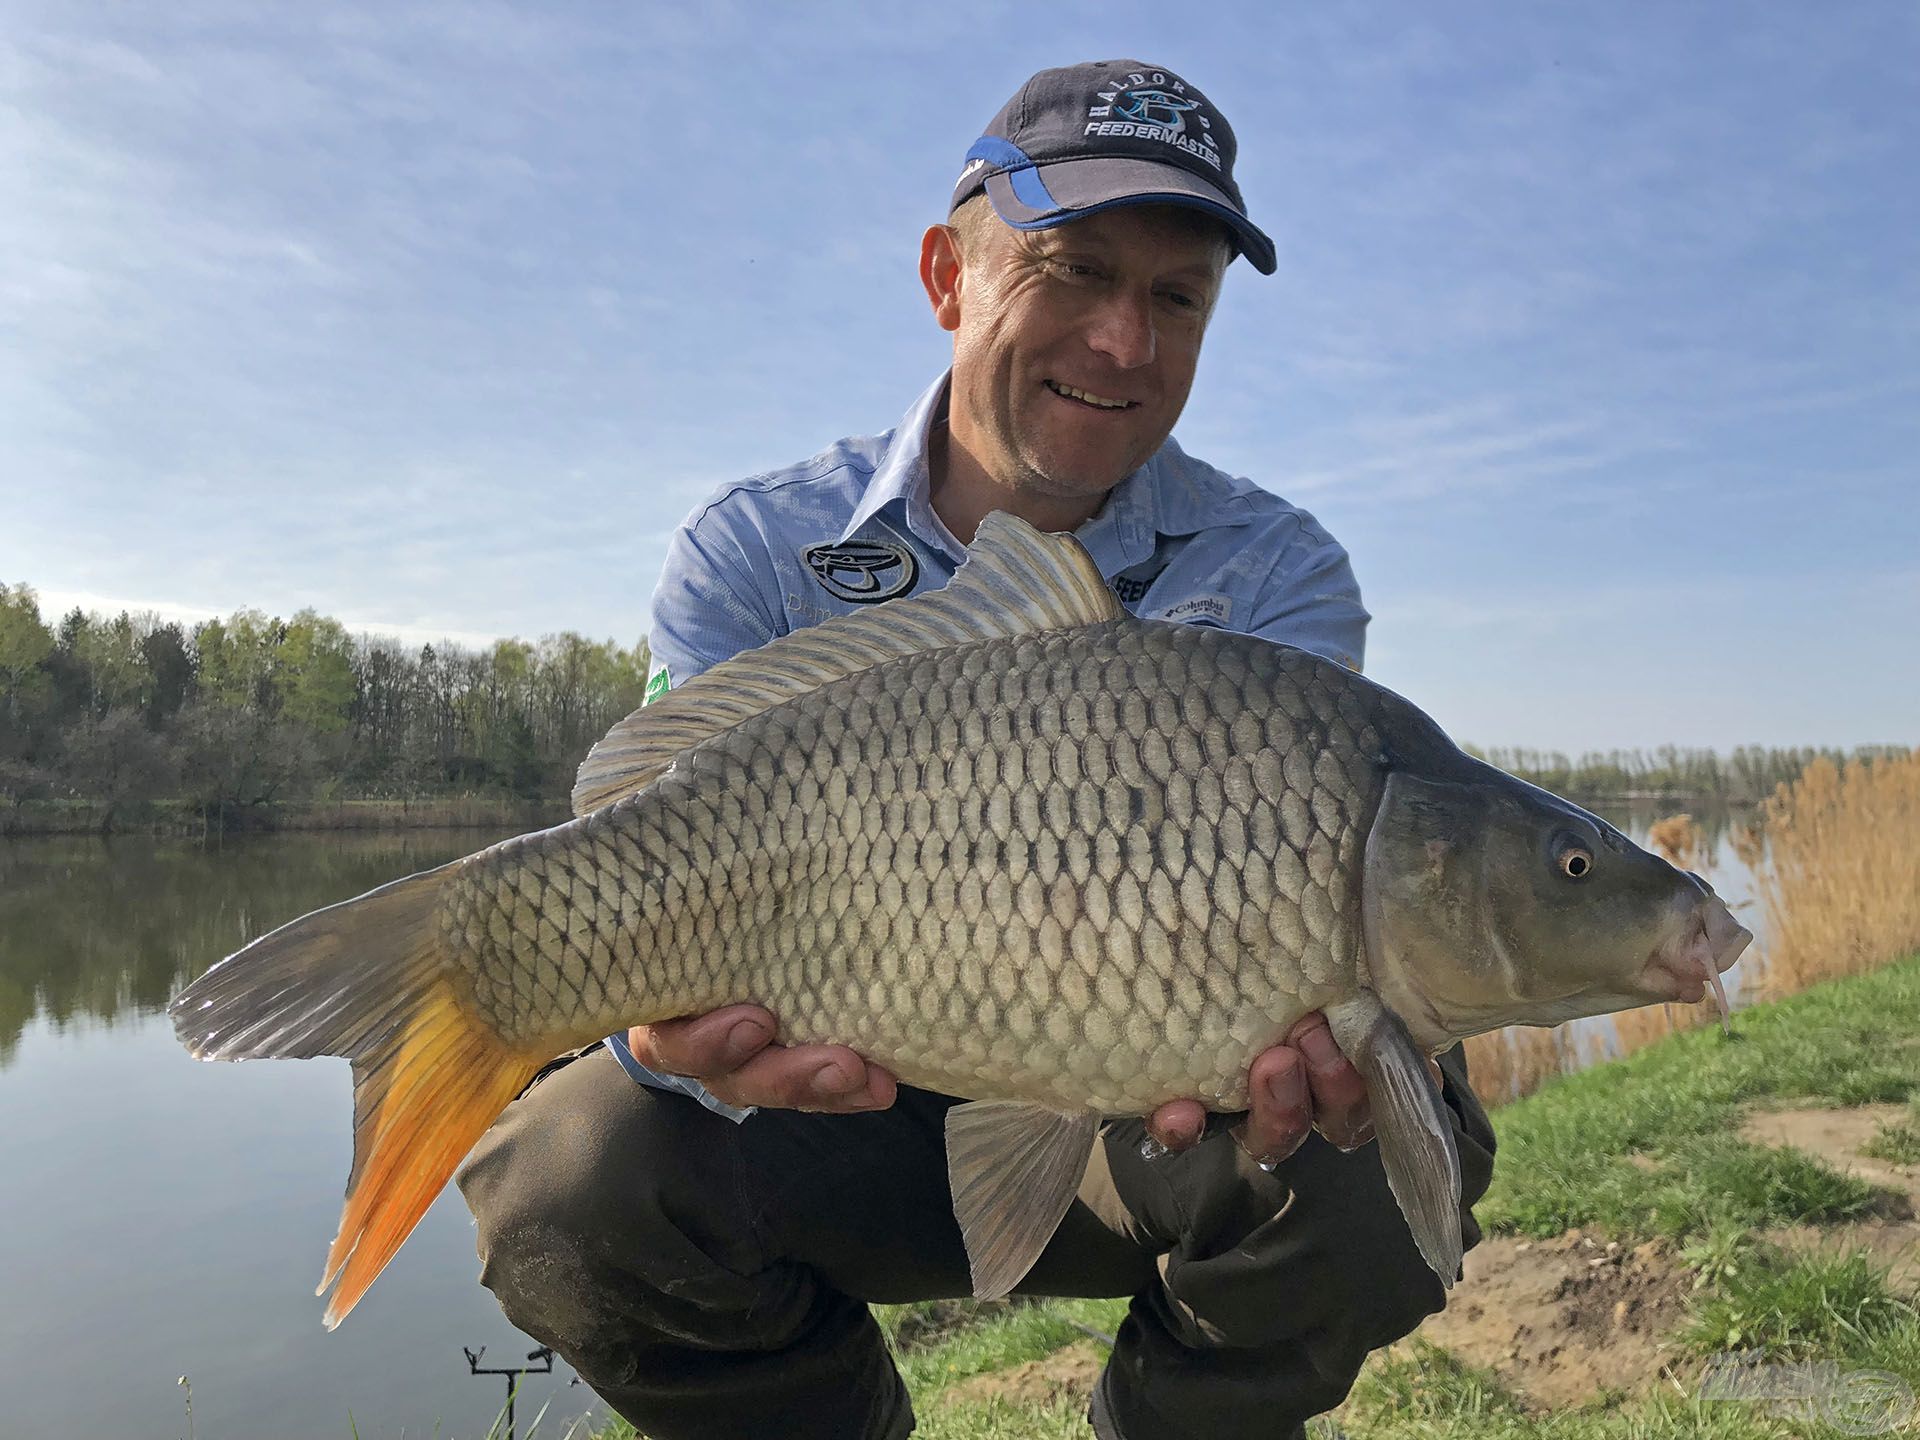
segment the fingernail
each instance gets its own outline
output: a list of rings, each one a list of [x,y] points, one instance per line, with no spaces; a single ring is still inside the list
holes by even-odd
[[[1296,1064],[1281,1074],[1270,1077],[1265,1084],[1270,1099],[1278,1108],[1291,1110],[1303,1107],[1307,1099],[1307,1092],[1303,1076]]]
[[[1246,1127],[1244,1123],[1234,1127],[1230,1133],[1236,1145],[1259,1170],[1272,1174],[1286,1157],[1270,1153],[1256,1154],[1248,1147],[1247,1140]]]
[[[1151,1134],[1145,1134],[1139,1144],[1138,1153],[1141,1159],[1150,1162],[1158,1160],[1172,1153],[1171,1149]]]
[[[1358,1150],[1374,1138],[1374,1129],[1371,1122],[1358,1131],[1348,1139],[1347,1143],[1337,1144],[1335,1148],[1344,1153],[1351,1153]]]
[[[1302,1034],[1296,1043],[1315,1070],[1327,1070],[1339,1063],[1344,1057],[1327,1029],[1316,1026]]]
[[[736,1023],[728,1032],[726,1047],[729,1056],[735,1064],[743,1062],[764,1047],[771,1038],[765,1026],[753,1020],[743,1020]]]
[[[810,1090],[817,1096],[836,1096],[848,1093],[860,1086],[861,1077],[851,1073],[845,1068],[837,1064],[829,1064],[821,1068],[812,1079]]]

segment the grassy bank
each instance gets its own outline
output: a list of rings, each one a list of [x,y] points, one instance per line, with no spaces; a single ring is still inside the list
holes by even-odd
[[[1375,1437],[1552,1437],[1556,1440],[1719,1440],[1839,1433],[1775,1407],[1701,1396],[1700,1375],[1714,1353],[1762,1347],[1769,1361],[1832,1364],[1840,1375],[1883,1370],[1920,1390],[1920,1321],[1908,1274],[1872,1258],[1861,1237],[1920,1233],[1905,1202],[1813,1155],[1742,1135],[1743,1124],[1776,1108],[1914,1101],[1891,1113],[1866,1151],[1920,1157],[1920,955],[1863,976],[1820,984],[1800,995],[1746,1009],[1731,1040],[1705,1029],[1671,1035],[1626,1058],[1556,1080],[1493,1114],[1502,1149],[1493,1188],[1477,1210],[1492,1237],[1482,1251],[1573,1250],[1567,1264],[1599,1268],[1634,1249],[1671,1279],[1672,1315],[1641,1384],[1604,1390],[1577,1404],[1545,1406],[1472,1359],[1420,1338],[1373,1357],[1343,1409],[1315,1429],[1365,1440]],[[1089,1332],[1114,1333],[1125,1307],[1121,1300],[981,1305],[959,1302],[892,1308],[882,1315],[929,1440],[1061,1440],[1086,1436],[1085,1388],[1106,1350]],[[1473,1303],[1473,1260],[1451,1308]],[[1615,1342],[1598,1332],[1574,1341],[1597,1351]],[[624,1440],[633,1432],[616,1425],[601,1440]]]
[[[157,801],[131,808],[89,801],[38,801],[0,808],[0,837],[121,834],[186,835],[245,832],[391,830],[461,828],[542,828],[569,818],[564,801],[522,799],[512,795],[483,794],[398,799],[357,799],[248,806],[213,815],[184,804]]]

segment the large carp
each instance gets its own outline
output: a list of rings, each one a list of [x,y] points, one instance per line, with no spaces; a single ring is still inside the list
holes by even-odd
[[[187,987],[170,1008],[181,1040],[202,1058],[339,1055],[352,1059],[356,1137],[344,1213],[321,1280],[330,1328],[358,1302],[474,1142],[545,1060],[614,1030],[748,1000],[770,1007],[786,1041],[846,1043],[913,1085],[972,1098],[946,1121],[952,1196],[980,1296],[1006,1294],[1030,1267],[1073,1198],[1102,1116],[1140,1115],[1177,1096],[1244,1109],[1249,1062],[1315,1008],[1366,1081],[1387,1176],[1425,1258],[1449,1285],[1461,1262],[1458,1161],[1445,1108],[1422,1057],[1510,1021],[1537,1024],[1704,993],[1750,938],[1704,883],[1645,852],[1595,816],[1468,757],[1406,700],[1317,655],[1233,633],[1130,618],[1078,543],[994,514],[947,588],[805,629],[718,666],[616,725],[579,771],[573,819],[303,917],[255,941]]]

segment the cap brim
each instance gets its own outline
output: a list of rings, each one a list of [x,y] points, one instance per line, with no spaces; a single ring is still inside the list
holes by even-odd
[[[1273,274],[1278,266],[1274,242],[1235,207],[1226,193],[1183,168],[1124,157],[1100,156],[995,172],[986,178],[985,189],[1000,219],[1017,229],[1041,229],[1065,223],[1105,209],[1134,204],[1169,204],[1200,210],[1223,222],[1232,232],[1237,249],[1263,274]]]

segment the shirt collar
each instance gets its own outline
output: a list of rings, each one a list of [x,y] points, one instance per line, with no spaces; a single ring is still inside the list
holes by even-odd
[[[870,476],[861,499],[839,539],[843,544],[890,505],[896,505],[909,529],[933,549],[944,551],[956,563],[965,558],[965,549],[933,511],[930,501],[930,473],[926,456],[933,422],[944,406],[951,370],[944,372],[913,404],[893,433],[883,458]]]
[[[937,516],[930,503],[929,439],[935,418],[942,413],[951,376],[948,369],[915,401],[894,432],[885,454],[869,478],[863,496],[839,538],[843,544],[888,507],[896,505],[907,526],[921,540],[957,563],[965,558],[965,548]],[[1152,555],[1162,528],[1159,494],[1168,466],[1186,458],[1170,438],[1150,460],[1115,487],[1098,513],[1074,532],[1109,581]]]

